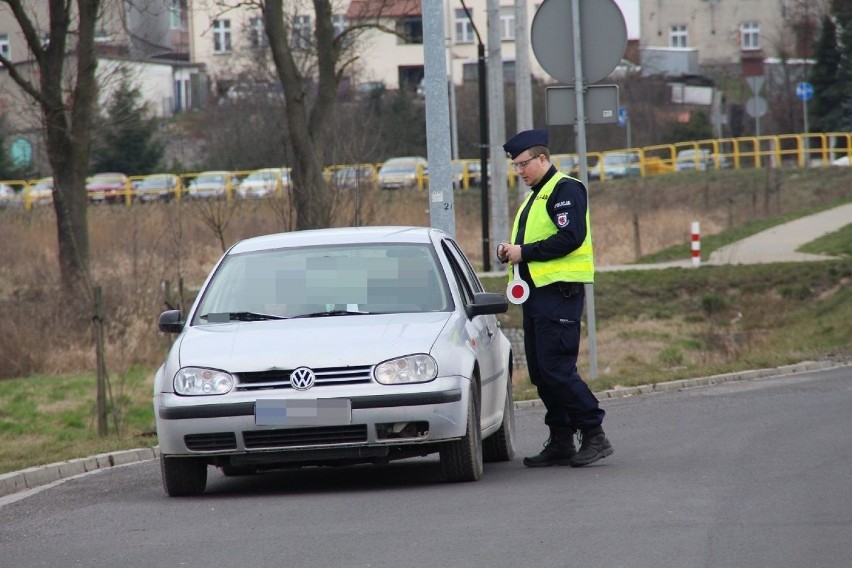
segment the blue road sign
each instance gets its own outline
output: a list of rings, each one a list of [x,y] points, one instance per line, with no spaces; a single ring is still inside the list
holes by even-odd
[[[624,127],[628,120],[628,113],[626,107],[620,106],[618,110],[618,125]]]
[[[814,94],[814,90],[813,85],[807,82],[799,82],[796,87],[796,95],[799,100],[806,101],[810,100]]]

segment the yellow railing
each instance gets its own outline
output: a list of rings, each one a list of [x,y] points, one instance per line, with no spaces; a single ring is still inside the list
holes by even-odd
[[[646,177],[666,174],[677,171],[791,167],[814,167],[827,166],[842,156],[852,161],[852,132],[828,132],[826,133],[790,134],[702,140],[587,153],[587,164],[590,180],[601,180],[631,176]],[[123,202],[127,205],[159,199],[211,196],[232,198],[246,192],[238,191],[241,182],[252,173],[275,169],[274,193],[279,197],[290,191],[290,168],[264,168],[263,170],[215,172],[221,175],[219,182],[199,183],[199,178],[208,179],[213,172],[175,174],[167,173],[128,177],[109,192],[89,192],[92,202]],[[13,208],[30,209],[37,205],[52,203],[52,178],[0,181],[0,209]],[[329,166],[324,170],[325,181],[344,187],[370,190],[378,188],[380,164],[346,164]],[[479,184],[482,176],[479,159],[453,160],[453,188],[467,190]],[[563,171],[576,177],[579,164],[577,154],[553,154],[553,162]],[[428,186],[429,177],[425,167],[418,165],[409,185],[421,191]],[[508,183],[512,188],[518,182],[513,168],[508,167]],[[158,177],[169,183],[161,188],[150,180]]]

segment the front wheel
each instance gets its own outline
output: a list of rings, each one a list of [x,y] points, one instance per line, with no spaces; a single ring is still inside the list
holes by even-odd
[[[483,470],[483,460],[478,391],[475,384],[472,384],[468,399],[467,423],[465,436],[461,439],[445,443],[440,450],[440,460],[443,477],[446,481],[453,482],[476,481],[481,478]]]
[[[207,464],[205,460],[197,458],[166,457],[161,455],[160,460],[162,478],[165,491],[170,497],[190,496],[199,495],[205,490],[207,479]]]

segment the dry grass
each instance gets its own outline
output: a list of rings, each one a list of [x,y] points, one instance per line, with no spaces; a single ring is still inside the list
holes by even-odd
[[[192,296],[192,289],[200,285],[226,246],[245,237],[292,229],[289,203],[278,201],[237,201],[226,210],[228,223],[220,227],[221,238],[210,226],[208,213],[192,202],[122,206],[98,206],[89,209],[91,262],[94,281],[104,289],[107,318],[108,369],[118,373],[137,365],[153,368],[161,360],[169,341],[156,331],[156,318],[165,307],[184,305]],[[597,263],[601,266],[635,261],[637,244],[634,219],[638,221],[639,242],[643,255],[674,245],[682,245],[687,258],[690,222],[700,219],[704,235],[759,216],[763,202],[768,203],[766,214],[778,214],[836,199],[848,192],[848,177],[838,181],[836,171],[821,173],[832,178],[803,183],[803,174],[795,172],[768,184],[761,173],[718,172],[701,176],[665,176],[658,179],[624,180],[595,184],[591,187],[592,221]],[[76,315],[59,301],[55,217],[50,207],[30,211],[0,211],[0,308],[5,316],[0,319],[0,376],[81,372],[95,368],[89,315]],[[429,210],[425,192],[363,192],[356,204],[352,194],[336,200],[335,225],[429,225]],[[479,190],[456,191],[456,238],[475,265],[482,266],[482,243]],[[648,338],[633,339],[628,327],[617,332],[604,329],[598,338],[602,359],[652,364],[642,353],[648,350]],[[517,195],[509,191],[509,219],[513,218]],[[761,183],[770,190],[768,200],[761,199]],[[177,291],[182,281],[186,290],[182,302]],[[164,285],[170,283],[171,294],[167,296]],[[678,333],[676,325],[665,333]],[[677,353],[668,355],[676,364]]]

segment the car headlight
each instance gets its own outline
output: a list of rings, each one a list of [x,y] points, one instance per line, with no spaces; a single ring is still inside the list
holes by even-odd
[[[223,371],[192,367],[187,367],[179,370],[175,376],[173,382],[175,392],[180,395],[190,396],[219,395],[225,394],[231,391],[235,382],[233,376]]]
[[[416,354],[387,361],[377,365],[374,371],[374,376],[379,383],[388,385],[427,382],[435,379],[437,375],[437,364],[432,356],[425,354]]]

